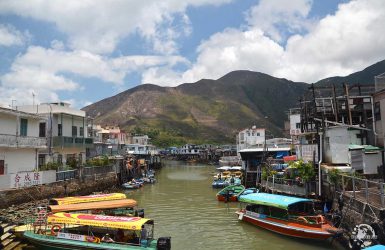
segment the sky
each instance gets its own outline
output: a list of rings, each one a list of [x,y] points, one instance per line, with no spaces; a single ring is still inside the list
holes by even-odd
[[[65,101],[71,103],[73,107],[80,108],[139,85],[149,83],[164,86],[177,86],[183,83],[195,82],[203,78],[217,79],[234,70],[251,70],[290,80],[311,83],[330,76],[344,76],[361,70],[385,58],[385,1],[381,0],[182,0],[28,0],[0,0],[0,105],[7,107],[11,105],[30,105],[34,103]]]

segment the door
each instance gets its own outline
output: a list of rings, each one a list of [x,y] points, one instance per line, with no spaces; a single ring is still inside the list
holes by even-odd
[[[5,167],[4,160],[0,160],[0,175],[4,175],[5,169],[4,170]]]

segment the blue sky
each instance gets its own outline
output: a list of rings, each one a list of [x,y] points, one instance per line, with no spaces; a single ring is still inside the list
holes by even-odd
[[[17,105],[32,104],[34,92],[35,102],[66,101],[79,108],[144,83],[151,83],[163,86],[175,86],[187,82],[194,82],[204,78],[216,79],[233,70],[253,70],[296,81],[314,82],[327,77],[353,73],[385,58],[385,37],[383,25],[385,21],[385,1],[381,0],[289,0],[145,0],[97,0],[89,1],[67,0],[0,0],[0,104],[7,107],[16,99]]]

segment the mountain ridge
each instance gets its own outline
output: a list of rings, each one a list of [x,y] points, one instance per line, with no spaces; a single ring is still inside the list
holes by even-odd
[[[104,125],[118,125],[123,129],[137,133],[148,133],[157,146],[166,146],[175,144],[192,143],[234,143],[235,135],[239,130],[254,125],[265,127],[276,136],[283,136],[282,130],[284,121],[287,117],[286,111],[290,108],[297,106],[299,98],[308,90],[310,84],[303,82],[296,82],[283,78],[277,78],[264,73],[245,70],[237,70],[228,73],[216,80],[210,79],[202,79],[193,83],[184,83],[175,87],[163,87],[152,84],[146,84],[140,85],[94,103],[83,108],[90,116],[94,117],[96,123]],[[333,77],[322,79],[314,84],[319,86],[346,81],[352,83],[356,80],[373,78],[372,83],[375,75],[385,72],[385,60],[370,66],[361,71],[342,77]]]

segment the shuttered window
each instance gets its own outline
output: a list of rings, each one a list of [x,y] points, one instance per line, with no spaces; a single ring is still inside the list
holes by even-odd
[[[21,118],[20,121],[20,136],[27,136],[28,120],[26,119]]]

